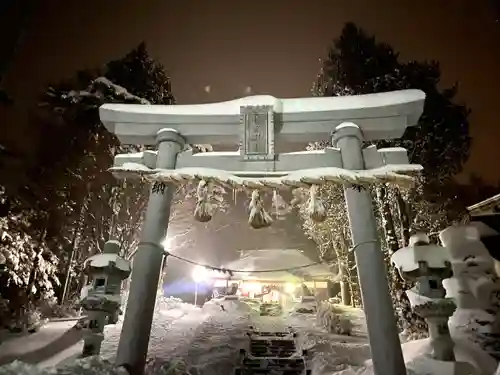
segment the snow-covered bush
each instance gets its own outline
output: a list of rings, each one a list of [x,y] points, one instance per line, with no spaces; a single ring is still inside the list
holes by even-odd
[[[80,359],[68,365],[59,368],[51,369],[42,369],[35,365],[27,364],[19,361],[15,361],[9,364],[0,367],[0,375],[129,375],[127,371],[123,368],[117,368],[110,362],[97,357],[87,357],[89,358]]]
[[[330,333],[345,335],[349,335],[352,333],[353,325],[351,317],[347,315],[340,309],[333,304],[326,301],[322,301],[318,307],[317,314],[316,313],[317,322],[320,326]]]
[[[121,367],[117,367],[111,362],[96,356],[77,360],[73,363],[57,369],[55,375],[129,375],[128,371]]]
[[[59,305],[58,303],[54,302],[48,302],[40,307],[40,311],[44,317],[55,318],[59,318],[74,317],[79,315],[79,308],[74,301],[73,302],[69,302],[63,305]]]
[[[300,314],[314,314],[315,311],[314,306],[310,307],[300,306],[295,309],[294,312]]]
[[[182,299],[174,297],[164,297],[160,296],[159,300],[156,302],[163,308],[172,309],[176,309],[180,308],[185,305],[186,305],[186,303],[182,301]]]
[[[159,360],[155,358],[148,361],[146,365],[146,374],[157,375],[190,375],[190,372],[188,371],[186,363],[182,360],[174,360],[167,362]]]
[[[0,367],[0,375],[48,375],[48,371],[42,370],[35,365],[28,364],[19,361],[15,361]]]
[[[24,314],[22,323],[24,327],[28,330],[37,330],[42,323],[42,316],[39,310],[37,309],[29,309],[26,314]]]
[[[35,324],[40,320],[39,311],[33,312],[40,304],[54,299],[54,288],[60,284],[57,275],[59,260],[45,242],[39,241],[40,234],[32,224],[36,217],[32,211],[24,208],[20,203],[12,199],[8,200],[4,192],[0,190],[0,202],[8,202],[12,211],[5,216],[0,218],[0,251],[5,259],[5,268],[0,275],[0,287],[3,300],[2,304],[7,304],[7,308],[0,308],[0,325],[19,332],[29,325]]]
[[[11,316],[10,318],[4,325],[9,331],[14,333],[27,332],[32,333],[38,330],[45,321],[42,317],[42,315],[37,307],[32,304],[28,304],[25,310],[21,313],[15,316]]]
[[[260,315],[263,316],[278,316],[282,315],[283,312],[282,307],[280,304],[272,303],[265,303],[260,306]]]

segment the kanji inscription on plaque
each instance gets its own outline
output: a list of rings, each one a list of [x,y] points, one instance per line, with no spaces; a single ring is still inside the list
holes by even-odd
[[[266,106],[248,106],[241,108],[241,112],[243,125],[243,130],[244,136],[242,140],[243,152],[246,159],[254,159],[258,160],[267,159],[273,156],[274,136],[272,107]]]

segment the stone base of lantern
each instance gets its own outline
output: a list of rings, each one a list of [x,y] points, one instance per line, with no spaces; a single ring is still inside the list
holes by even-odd
[[[101,354],[100,353],[101,345],[104,338],[104,334],[99,332],[94,332],[90,333],[87,333],[84,338],[84,344],[81,356],[83,358]]]
[[[430,339],[433,352],[433,356],[436,360],[453,362],[455,361],[454,350],[454,343],[450,335],[448,324],[449,317],[454,313],[456,306],[453,300],[449,299],[435,299],[421,305],[415,306],[414,309],[415,313],[425,319],[428,325]]]

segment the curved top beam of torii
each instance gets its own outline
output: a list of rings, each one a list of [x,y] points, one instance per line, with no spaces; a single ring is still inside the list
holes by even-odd
[[[157,132],[163,128],[174,128],[191,144],[233,145],[240,143],[242,131],[241,124],[242,108],[267,106],[274,115],[274,124],[275,142],[296,143],[326,140],[337,125],[346,122],[354,122],[362,129],[365,140],[398,138],[403,134],[406,127],[416,125],[423,110],[425,95],[421,90],[403,90],[392,92],[342,97],[318,97],[282,99],[267,95],[251,96],[225,102],[193,105],[147,105],[125,104],[105,104],[99,108],[100,119],[108,130],[116,135],[123,144],[154,144]]]

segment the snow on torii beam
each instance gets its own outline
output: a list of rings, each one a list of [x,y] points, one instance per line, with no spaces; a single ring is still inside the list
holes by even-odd
[[[353,121],[362,129],[365,140],[400,137],[407,126],[415,125],[423,108],[424,94],[416,89],[395,92],[345,97],[279,99],[269,96],[254,96],[221,103],[197,105],[150,106],[138,105],[106,104],[100,108],[101,119],[107,128],[116,134],[122,143],[154,144],[158,130],[168,127],[177,130],[188,143],[203,143],[233,145],[240,143],[242,147],[238,152],[215,152],[196,154],[189,150],[179,154],[176,163],[176,169],[188,167],[222,168],[240,176],[249,176],[261,171],[269,176],[313,167],[342,167],[340,149],[331,148],[315,151],[283,153],[276,157],[274,150],[275,143],[280,141],[293,144],[329,139],[336,126],[344,122]],[[418,170],[419,166],[408,166],[407,150],[400,148],[378,149],[373,146],[363,149],[366,170],[380,168],[389,165],[400,165],[400,172]],[[130,163],[155,169],[157,152],[147,151],[142,153],[116,155],[113,167],[120,169]],[[254,115],[261,116],[261,139],[248,139],[250,128],[248,117]]]
[[[105,104],[99,108],[100,119],[108,130],[116,135],[123,144],[135,144],[152,145],[156,143],[156,133],[163,128],[171,128],[177,130],[188,144],[236,145],[241,141],[242,108],[250,106],[269,106],[269,113],[274,114],[274,142],[299,143],[327,140],[336,126],[344,122],[355,122],[361,129],[365,140],[401,138],[406,127],[415,125],[423,110],[425,95],[421,90],[402,90],[393,92],[341,97],[324,97],[281,99],[270,96],[251,96],[225,102],[193,105],[146,105],[124,104]]]

